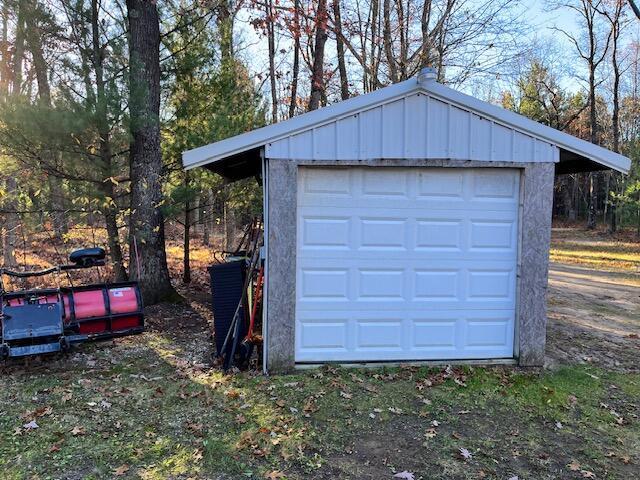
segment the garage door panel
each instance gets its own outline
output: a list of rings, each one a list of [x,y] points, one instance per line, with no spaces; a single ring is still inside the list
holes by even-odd
[[[513,356],[519,189],[519,172],[514,170],[486,169],[371,168],[329,169],[301,168],[299,174],[296,324],[296,361],[361,361],[439,359],[506,358]]]
[[[458,259],[431,261],[428,267],[418,268],[414,260],[398,257],[393,267],[382,267],[379,259],[359,259],[355,258],[333,259],[318,257],[301,260],[298,278],[298,310],[332,308],[349,310],[385,308],[393,309],[398,308],[397,303],[403,303],[403,308],[408,310],[433,307],[456,309],[493,309],[513,308],[515,304],[515,266],[509,261],[466,261],[466,267],[461,267]]]
[[[300,320],[296,334],[296,360],[300,362],[335,361],[378,361],[393,360],[404,361],[428,359],[456,360],[496,358],[511,358],[513,354],[513,318],[510,312],[494,312],[488,316],[482,316],[472,311],[460,312],[454,315],[447,311],[432,311],[410,317],[404,316],[404,312],[390,311],[371,314],[356,311],[351,317],[319,320],[311,317]],[[332,316],[333,312],[329,312],[328,317]],[[317,359],[322,354],[322,360]]]

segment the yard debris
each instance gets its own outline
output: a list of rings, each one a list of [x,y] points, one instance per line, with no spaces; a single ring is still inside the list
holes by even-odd
[[[71,434],[74,436],[81,436],[86,434],[85,428],[82,426],[76,426],[71,430]]]
[[[113,472],[115,476],[124,476],[130,469],[129,465],[125,464],[124,464],[120,466],[116,468],[115,468]]]
[[[572,460],[572,462],[567,465],[567,468],[572,471],[578,471],[581,469],[581,465],[576,460]]]
[[[38,429],[39,427],[35,420],[33,420],[23,425],[24,430],[27,431]]]
[[[393,475],[393,478],[395,478],[407,480],[414,480],[415,478],[413,472],[403,471]]]
[[[285,474],[283,472],[276,470],[275,470],[265,474],[264,478],[268,480],[276,480],[281,478],[285,478]]]
[[[473,455],[472,454],[468,449],[464,448],[459,448],[459,453],[462,458],[462,459],[467,460],[471,459]]]

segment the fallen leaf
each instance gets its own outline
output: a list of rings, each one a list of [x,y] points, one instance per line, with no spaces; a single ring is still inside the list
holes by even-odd
[[[76,426],[71,430],[71,434],[74,436],[78,436],[87,434],[86,433],[85,428],[82,426]]]
[[[39,427],[35,420],[33,420],[23,425],[23,428],[27,431],[38,429]]]
[[[415,478],[413,472],[403,471],[393,475],[393,478],[397,478],[407,480],[414,480]]]
[[[126,464],[124,464],[114,469],[114,475],[118,476],[122,476],[126,474],[130,469],[130,467]]]
[[[579,471],[581,467],[581,465],[575,460],[574,460],[566,466],[572,471]]]
[[[285,477],[284,473],[280,471],[275,470],[265,474],[265,478],[269,480],[274,480]]]
[[[591,479],[596,478],[596,476],[593,472],[585,470],[581,470],[580,472],[583,478],[587,478]]]
[[[425,435],[426,438],[434,438],[437,434],[437,430],[434,428],[429,428],[431,429],[427,429]]]
[[[464,448],[459,448],[459,452],[461,457],[466,460],[473,458],[471,453],[468,449]]]
[[[352,398],[352,394],[348,393],[344,391],[340,391],[340,396],[346,399],[350,399]]]
[[[49,448],[49,452],[52,453],[59,451],[61,448],[59,444],[54,444]]]

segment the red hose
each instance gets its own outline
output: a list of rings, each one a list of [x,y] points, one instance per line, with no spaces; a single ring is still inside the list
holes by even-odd
[[[264,276],[264,268],[265,267],[261,266],[259,272],[255,290],[253,306],[247,335],[244,341],[250,341],[253,335],[253,331],[255,322],[255,318],[257,313],[257,308],[258,304],[261,300],[262,296],[262,288]]]

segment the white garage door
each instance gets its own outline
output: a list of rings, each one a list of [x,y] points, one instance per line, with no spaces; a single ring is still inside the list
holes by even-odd
[[[296,362],[513,358],[519,195],[519,171],[507,169],[412,168],[373,168],[301,168],[299,173],[298,196],[296,314]]]

